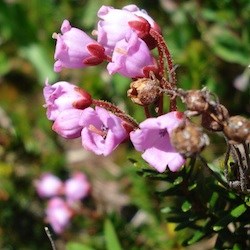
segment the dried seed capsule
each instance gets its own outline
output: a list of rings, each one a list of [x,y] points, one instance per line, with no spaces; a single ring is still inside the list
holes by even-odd
[[[159,82],[157,79],[145,78],[141,78],[135,81],[134,81],[130,84],[130,88],[127,92],[128,97],[135,103],[144,106],[146,106],[155,102],[159,97],[161,92]]]
[[[228,139],[237,143],[249,142],[250,140],[250,120],[247,119],[247,118],[237,115],[238,116],[233,116],[228,119],[226,124],[224,128],[224,133]]]
[[[211,131],[222,131],[225,123],[227,120],[229,116],[228,110],[223,106],[223,105],[219,104],[215,106],[210,106],[208,110],[206,112],[202,113],[202,120],[201,122],[203,127]]]
[[[190,90],[186,92],[182,98],[183,100],[186,104],[188,110],[192,111],[196,111],[199,113],[201,113],[207,110],[209,106],[208,99],[208,94],[210,94],[206,91],[200,90]]]
[[[172,145],[173,145],[178,152],[182,154],[186,157],[189,157],[198,153],[202,151],[204,147],[208,145],[209,144],[209,140],[208,136],[204,133],[203,132],[201,128],[194,124],[190,123],[184,123],[181,125],[173,130],[170,136]]]

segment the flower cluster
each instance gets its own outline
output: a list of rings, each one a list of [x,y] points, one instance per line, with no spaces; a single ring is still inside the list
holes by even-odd
[[[52,227],[54,231],[58,234],[62,233],[69,224],[72,217],[77,213],[77,209],[80,205],[79,201],[80,201],[88,196],[90,189],[90,185],[86,177],[83,173],[79,172],[74,172],[70,178],[63,182],[56,176],[50,173],[44,173],[39,179],[35,181],[35,187],[38,194],[41,198],[48,198],[46,209],[46,220]]]
[[[151,70],[157,72],[158,68],[157,63],[149,50],[155,47],[155,41],[149,34],[150,28],[160,33],[160,28],[154,21],[145,11],[141,11],[136,5],[129,5],[120,10],[112,7],[102,6],[96,15],[101,19],[97,25],[97,29],[92,33],[97,35],[97,42],[83,31],[77,28],[72,27],[68,20],[64,20],[61,27],[61,34],[54,34],[53,36],[57,41],[54,57],[56,61],[54,65],[54,71],[59,72],[64,68],[82,68],[97,65],[104,61],[108,62],[107,68],[110,74],[119,73],[124,76],[133,78],[145,76]]]
[[[250,120],[239,115],[231,116],[226,108],[220,103],[218,98],[206,88],[195,90],[186,90],[177,87],[177,80],[172,58],[158,24],[143,10],[134,5],[128,5],[119,10],[109,6],[102,6],[97,13],[98,22],[91,36],[80,29],[71,26],[69,20],[64,20],[59,34],[54,33],[53,37],[56,41],[54,71],[59,72],[65,68],[80,69],[105,63],[107,71],[110,75],[118,74],[131,80],[127,93],[127,97],[144,112],[145,118],[139,123],[116,105],[105,100],[97,100],[83,88],[70,82],[62,81],[50,84],[46,80],[43,92],[47,118],[53,122],[52,129],[59,135],[67,139],[79,138],[84,149],[92,152],[97,155],[109,156],[121,143],[128,141],[141,156],[143,160],[160,173],[167,171],[178,172],[183,166],[188,158],[192,159],[185,165],[191,168],[183,168],[181,172],[181,179],[174,174],[157,174],[142,170],[148,176],[168,182],[167,190],[160,192],[164,197],[169,195],[176,194],[175,206],[181,205],[181,209],[171,209],[169,216],[177,221],[183,222],[183,218],[192,217],[189,221],[187,228],[197,228],[194,235],[184,242],[194,242],[214,233],[219,229],[216,245],[220,246],[224,240],[224,236],[228,231],[229,216],[238,225],[232,228],[230,234],[238,235],[241,240],[249,235],[241,224],[247,213],[247,205],[243,195],[250,193]],[[40,197],[49,199],[46,210],[46,219],[51,225],[56,233],[60,234],[69,224],[71,218],[79,212],[79,200],[83,199],[89,193],[89,185],[84,175],[80,173],[76,173],[68,180],[63,183],[59,178],[47,173],[42,176],[35,184]],[[224,136],[226,143],[226,149],[224,163],[224,177],[220,168],[216,169],[215,164],[207,164],[206,160],[199,154],[209,143],[209,138],[204,129],[213,133],[218,132]],[[224,201],[219,199],[220,207],[226,211],[224,218],[220,218],[221,212],[215,204],[217,197],[226,197]],[[181,101],[186,111],[178,111],[177,100]],[[196,157],[204,168],[196,168]],[[177,228],[185,228],[185,222],[179,224]],[[195,211],[198,206],[198,214],[205,215],[197,217]],[[204,193],[208,190],[207,199],[203,199]],[[232,243],[234,248],[238,244],[234,239]],[[230,189],[236,191],[239,195],[234,195]],[[208,185],[204,186],[204,180],[208,180]],[[183,204],[183,197],[187,198]]]
[[[64,20],[61,27],[61,34],[53,34],[56,42],[54,71],[58,72],[65,68],[81,68],[98,65],[103,62],[107,62],[107,70],[111,75],[117,73],[132,80],[127,95],[133,103],[138,105],[144,109],[146,119],[139,124],[126,113],[113,104],[106,101],[93,99],[89,93],[75,85],[67,82],[58,82],[49,86],[47,81],[44,88],[45,106],[47,110],[47,117],[54,122],[52,128],[56,132],[63,137],[68,139],[81,137],[83,148],[96,154],[106,156],[112,153],[122,142],[130,140],[136,150],[142,153],[142,157],[145,161],[159,172],[163,172],[167,169],[174,172],[180,170],[187,157],[192,157],[200,153],[209,143],[209,137],[203,132],[203,128],[213,132],[222,132],[228,142],[228,152],[239,151],[238,147],[243,147],[246,157],[239,152],[239,156],[235,158],[236,165],[243,169],[248,169],[244,164],[249,164],[250,120],[245,118],[237,116],[231,117],[225,107],[219,103],[218,99],[205,88],[200,90],[185,90],[177,88],[174,65],[166,43],[163,37],[159,26],[144,10],[140,10],[136,5],[128,5],[119,10],[109,6],[102,6],[97,13],[98,21],[95,29],[92,33],[93,38],[80,29],[71,27],[69,21]],[[241,189],[245,193],[250,182],[245,174],[235,176],[236,182],[235,186],[242,182]],[[185,104],[186,110],[182,113],[177,110],[177,97]],[[164,99],[166,95],[169,99],[169,113],[164,110]],[[199,126],[192,121],[192,117],[197,115],[201,117]],[[158,53],[152,52],[154,48]]]
[[[83,68],[97,65],[103,62],[107,62],[107,70],[111,75],[117,73],[133,80],[128,91],[128,95],[134,103],[138,104],[144,108],[146,119],[139,124],[126,113],[113,104],[106,101],[93,99],[90,93],[69,82],[61,81],[51,85],[46,81],[44,91],[45,105],[48,119],[53,121],[52,129],[61,136],[68,139],[81,138],[83,148],[96,154],[106,156],[112,153],[122,142],[130,140],[137,151],[142,152],[142,158],[159,172],[163,172],[167,169],[177,172],[183,165],[186,159],[172,145],[171,134],[174,129],[185,122],[185,115],[177,110],[175,97],[170,98],[170,112],[164,114],[163,107],[163,94],[175,89],[176,81],[172,60],[158,24],[143,10],[134,5],[128,5],[121,9],[116,9],[109,6],[102,6],[97,13],[99,19],[96,29],[92,33],[96,40],[78,28],[72,27],[68,20],[64,20],[61,27],[61,33],[52,35],[56,40],[54,71],[58,72],[65,68]],[[156,114],[152,114],[149,110],[149,105],[155,105]],[[154,56],[153,49],[158,49],[158,58]],[[167,63],[167,73],[165,65]]]

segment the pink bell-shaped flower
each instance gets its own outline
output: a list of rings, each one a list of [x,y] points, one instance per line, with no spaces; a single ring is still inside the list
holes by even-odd
[[[69,206],[63,199],[58,197],[51,198],[48,202],[46,210],[46,220],[51,226],[55,232],[55,233],[60,234],[69,226],[70,220],[73,214],[73,212]]]
[[[46,80],[45,86],[43,90],[44,97],[45,99],[45,103],[44,107],[47,108],[47,116],[49,120],[53,120],[54,121],[62,111],[69,109],[83,109],[90,106],[92,102],[92,99],[90,94],[83,89],[82,89],[77,86],[67,82],[63,81],[58,82],[50,86]]]
[[[156,29],[158,32],[159,27],[153,20],[145,11],[141,11],[134,5],[129,5],[121,9],[115,9],[110,6],[102,6],[99,10],[97,15],[101,19],[98,23],[97,33],[98,37],[98,42],[104,46],[107,54],[111,55],[117,42],[124,39],[131,31],[136,33],[142,39],[146,38],[146,43],[148,39],[147,36],[149,36],[149,32],[151,28]],[[155,47],[155,45],[146,44],[151,48]]]
[[[185,160],[182,155],[177,152],[171,144],[169,135],[173,129],[177,127],[183,120],[183,114],[180,112],[174,111],[161,116],[154,118],[149,118],[144,121],[139,125],[139,129],[135,130],[130,133],[130,138],[134,146],[137,151],[143,152],[142,158],[147,162],[159,172],[164,172],[168,167],[172,172],[178,171],[185,162]]]
[[[90,185],[87,179],[86,175],[80,172],[76,172],[70,177],[72,178],[67,179],[65,182],[64,192],[67,199],[67,201],[77,201],[82,199],[86,197],[89,193],[90,189]]]
[[[50,173],[45,173],[37,180],[35,180],[35,187],[38,194],[41,198],[47,198],[61,194],[63,189],[63,184],[61,180],[56,176]]]
[[[143,77],[147,77],[149,71],[158,72],[157,64],[148,47],[144,41],[138,37],[136,33],[131,32],[129,36],[123,39],[116,43],[112,57],[112,61],[108,64],[107,68],[110,74],[118,73],[126,77],[135,78]]]
[[[55,52],[54,57],[56,61],[54,65],[54,72],[60,72],[64,68],[83,68],[89,66],[100,64],[104,60],[106,59],[105,50],[100,44],[90,37],[83,31],[77,28],[71,27],[71,26],[68,20],[64,20],[62,24],[61,29],[62,34],[53,34],[53,38],[57,40]]]
[[[145,10],[143,10],[139,9],[136,5],[130,4],[132,5],[128,5],[123,8],[125,10],[127,10],[131,12],[137,16],[142,18],[146,20],[149,24],[150,25],[150,29],[152,29],[158,33],[161,34],[161,29],[159,25],[151,18]],[[154,38],[150,35],[148,31],[146,32],[141,34],[140,36],[143,40],[148,46],[150,50],[156,47],[157,43]],[[136,30],[141,30],[140,25],[138,22],[134,21],[130,21],[129,23],[130,27]]]
[[[83,110],[75,109],[68,109],[63,111],[57,116],[57,117],[55,121],[52,126],[52,129],[58,134],[63,137],[67,139],[72,139],[77,138],[81,136],[81,132],[83,127],[80,125],[79,125],[81,114],[82,116]]]
[[[102,155],[106,156],[110,154],[114,150],[116,149],[119,144],[125,140],[129,136],[122,124],[122,120],[118,117],[112,113],[102,108],[98,107],[94,109],[89,107],[84,110],[81,117],[80,125],[83,126],[81,135],[82,139],[82,144],[85,149],[93,152],[98,155]]]

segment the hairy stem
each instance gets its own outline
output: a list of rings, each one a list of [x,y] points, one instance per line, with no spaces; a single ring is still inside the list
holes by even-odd
[[[107,101],[101,100],[99,100],[93,99],[92,103],[93,105],[101,107],[111,112],[122,119],[124,121],[130,124],[134,129],[138,127],[138,123],[130,116],[113,104]]]
[[[151,29],[150,31],[150,35],[157,41],[157,45],[159,53],[160,74],[163,75],[165,72],[164,67],[163,54],[165,57],[167,62],[168,70],[168,80],[172,89],[176,88],[176,80],[175,69],[173,65],[173,61],[170,53],[166,43],[163,38],[162,35],[155,31],[156,30]],[[176,97],[170,99],[170,111],[173,111],[177,110]]]

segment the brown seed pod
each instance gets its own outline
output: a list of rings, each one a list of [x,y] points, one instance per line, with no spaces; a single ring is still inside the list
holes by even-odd
[[[247,118],[237,115],[238,116],[233,116],[228,119],[223,131],[224,131],[225,136],[230,140],[237,143],[250,142],[250,120],[247,119]]]
[[[187,109],[191,111],[196,111],[199,113],[201,113],[207,110],[209,106],[208,99],[209,92],[202,90],[188,90],[190,91],[186,91],[184,95],[182,96],[182,100],[186,103]]]
[[[228,110],[222,105],[220,104],[215,105],[217,106],[210,106],[206,112],[202,113],[202,118],[201,123],[203,127],[211,131],[222,131],[224,127],[224,125],[227,120],[229,116]]]
[[[184,123],[181,125],[173,130],[170,136],[172,145],[173,145],[178,152],[182,154],[186,157],[189,157],[194,155],[202,151],[204,147],[208,145],[209,144],[209,140],[208,136],[204,133],[203,132],[201,128],[194,124],[190,123]]]
[[[135,103],[144,106],[146,106],[155,102],[159,97],[161,92],[160,87],[159,81],[157,79],[145,78],[141,78],[135,81],[134,81],[130,84],[130,88],[127,92],[128,97]]]

